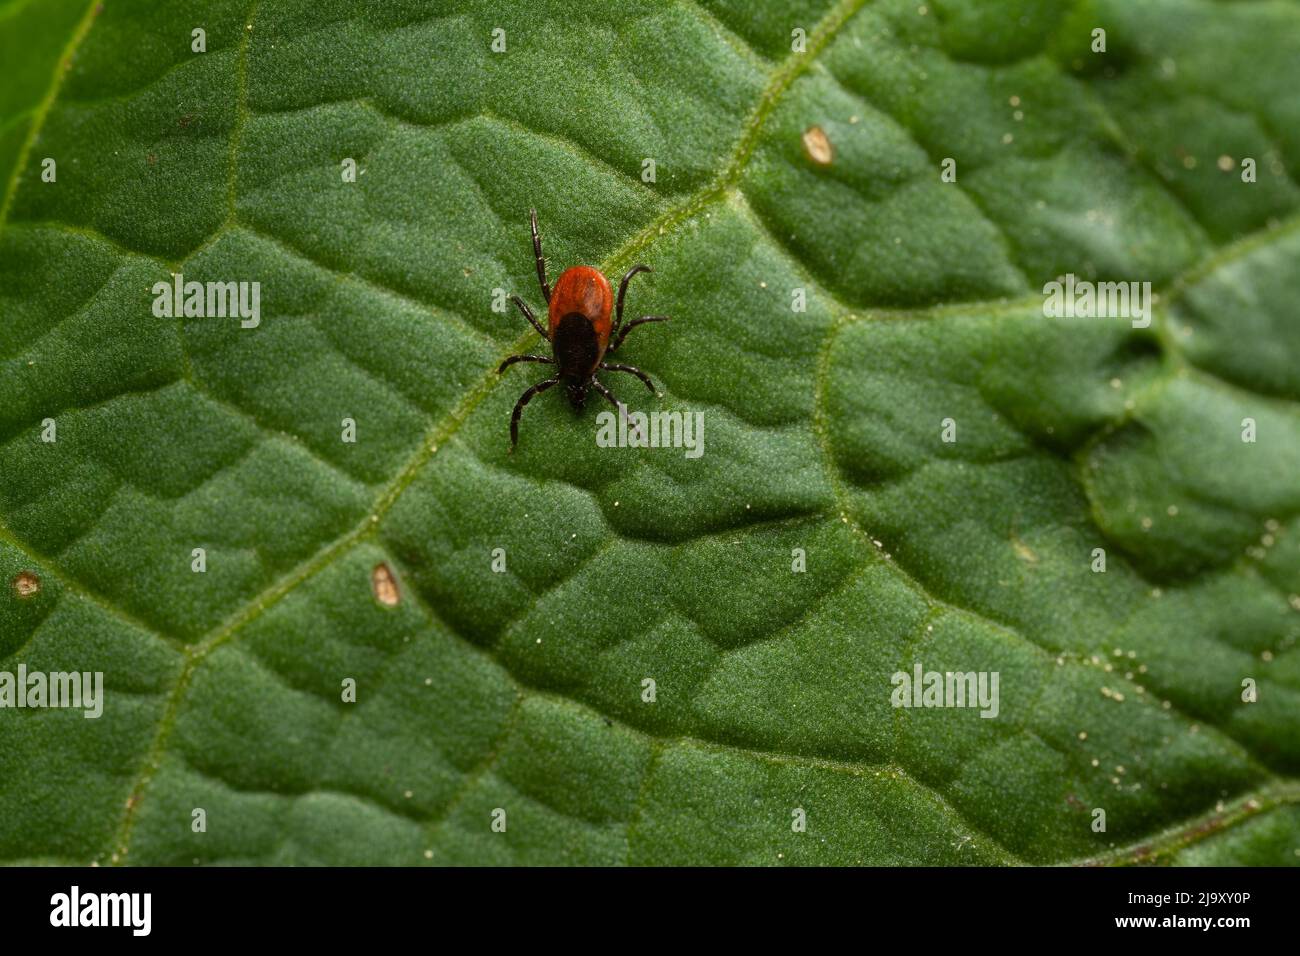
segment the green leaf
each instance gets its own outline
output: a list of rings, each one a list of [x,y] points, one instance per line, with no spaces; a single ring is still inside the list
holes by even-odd
[[[103,716],[68,708],[0,709],[0,860],[108,863],[1291,863],[1300,862],[1300,260],[1300,8],[1290,2],[967,0],[613,3],[219,2],[13,0],[0,6],[0,176],[0,672],[103,672]],[[703,414],[704,451],[597,447],[597,411],[572,412],[560,389],[529,404],[511,455],[507,420],[537,366],[496,367],[507,354],[547,347],[517,314],[492,310],[497,289],[541,307],[526,221],[537,207],[551,271],[590,262],[615,278],[639,261],[627,307],[673,320],[637,329],[618,354],[651,374],[660,396],[613,372],[604,379],[632,409]],[[1043,285],[1068,272],[1083,280],[1153,282],[1155,319],[1045,317]],[[155,282],[260,282],[260,320],[155,316]],[[969,707],[893,707],[894,675],[923,671],[998,673],[997,717]]]

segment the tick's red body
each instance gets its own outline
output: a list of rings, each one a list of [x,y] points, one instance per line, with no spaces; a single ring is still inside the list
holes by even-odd
[[[646,265],[635,265],[623,276],[616,301],[607,278],[597,269],[587,266],[574,266],[562,273],[553,290],[548,286],[535,212],[531,216],[532,235],[538,279],[548,306],[548,326],[544,329],[527,305],[517,295],[511,298],[537,331],[551,343],[552,356],[518,355],[507,358],[500,367],[501,372],[515,362],[534,362],[558,366],[556,375],[533,386],[524,393],[516,404],[511,420],[511,449],[517,442],[517,427],[523,408],[533,396],[563,382],[571,402],[578,410],[584,406],[588,389],[592,387],[613,404],[618,404],[607,388],[594,377],[598,370],[621,371],[637,375],[654,394],[653,382],[636,367],[604,362],[605,353],[616,351],[632,327],[649,322],[666,321],[666,316],[645,316],[622,325],[623,301],[628,282],[638,272],[651,270]]]
[[[553,353],[560,374],[566,381],[584,386],[589,382],[602,361],[610,340],[613,297],[609,283],[600,271],[588,266],[576,266],[564,271],[552,290],[549,307],[549,330]]]

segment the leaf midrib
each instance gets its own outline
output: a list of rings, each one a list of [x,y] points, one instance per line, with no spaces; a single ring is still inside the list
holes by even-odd
[[[97,15],[97,10],[100,0],[91,0],[68,43],[55,62],[52,80],[45,97],[35,111],[35,117],[24,143],[19,152],[0,206],[0,231],[3,231],[17,188],[17,184],[27,164],[31,149],[39,135],[50,110],[56,100],[61,89],[64,77],[76,52],[90,30]],[[18,9],[25,5],[17,4]]]

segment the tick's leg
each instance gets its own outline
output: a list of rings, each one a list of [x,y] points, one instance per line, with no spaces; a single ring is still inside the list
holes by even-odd
[[[629,281],[636,274],[640,272],[653,272],[650,266],[642,264],[632,266],[621,280],[616,301],[616,319],[613,332],[617,333],[622,322],[623,307],[624,299]]]
[[[531,222],[531,233],[538,277],[545,301],[549,304],[551,296],[551,291],[546,277],[545,262],[542,252],[541,241],[538,231],[536,210],[531,208],[530,212]]]
[[[512,414],[510,426],[511,438],[511,453],[517,443],[518,423],[524,407],[535,395],[545,391],[558,383],[560,379],[558,376],[538,383],[532,386],[523,393],[515,406]]]
[[[626,419],[626,410],[606,387],[593,377],[591,385],[619,410],[620,419]],[[636,435],[639,441],[643,440],[640,431],[640,426],[636,425],[629,428],[629,434]]]
[[[618,401],[606,386],[594,378],[591,381],[592,387],[619,410],[622,415],[622,407]]]
[[[609,347],[609,351],[616,351],[631,330],[638,325],[655,322],[668,321],[670,317],[664,316],[644,316],[626,324],[620,330],[613,344]]]
[[[550,357],[534,355],[514,355],[507,358],[500,366],[498,370],[499,374],[504,372],[507,368],[513,364],[523,362],[531,362],[547,364],[554,364],[554,360]]]
[[[638,368],[629,365],[609,363],[601,363],[598,367],[604,370],[627,372],[636,376],[645,384],[653,395],[656,391],[654,385],[648,376]]]
[[[539,322],[530,308],[518,295],[512,295],[511,299],[523,313],[528,320],[544,339],[549,339],[547,332]]]

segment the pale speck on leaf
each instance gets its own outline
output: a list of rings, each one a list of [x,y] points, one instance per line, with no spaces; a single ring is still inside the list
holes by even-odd
[[[819,126],[813,125],[803,132],[802,138],[805,154],[815,165],[828,166],[833,162],[833,147],[824,130]]]
[[[371,576],[372,591],[377,601],[384,606],[393,607],[400,602],[400,589],[395,576],[387,563],[381,562],[374,567]]]

